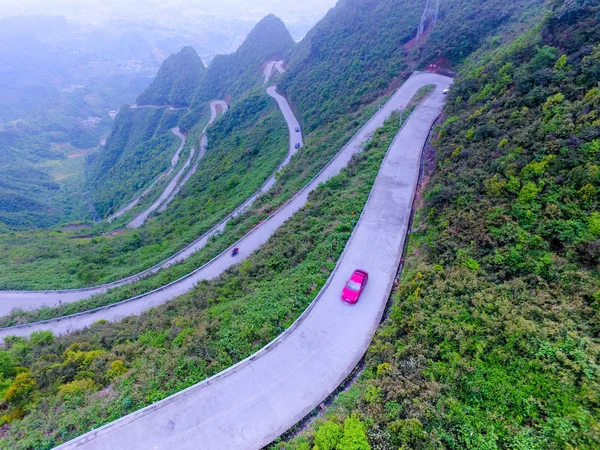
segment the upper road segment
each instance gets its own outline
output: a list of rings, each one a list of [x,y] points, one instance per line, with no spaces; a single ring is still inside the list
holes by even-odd
[[[284,61],[280,60],[276,60],[278,61],[269,61],[265,67],[264,72],[264,84],[266,85],[269,81],[271,78],[273,74],[273,70],[276,69],[280,74],[284,74],[285,70],[283,66]]]

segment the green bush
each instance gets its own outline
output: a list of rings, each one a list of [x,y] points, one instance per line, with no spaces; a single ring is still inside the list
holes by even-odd
[[[93,379],[86,378],[86,379],[77,380],[67,383],[63,384],[58,387],[59,394],[60,394],[66,397],[71,396],[76,396],[94,390],[95,387]]]
[[[36,382],[30,370],[17,374],[14,380],[8,389],[4,393],[3,400],[15,406],[22,406],[27,403],[30,396],[34,391],[36,387]]]
[[[343,426],[332,421],[327,421],[317,428],[314,435],[314,445],[313,450],[337,450],[337,449],[344,434]]]
[[[54,339],[54,335],[52,331],[48,330],[40,331],[33,332],[30,336],[30,342],[34,345],[41,345],[45,344],[47,345],[52,343]]]

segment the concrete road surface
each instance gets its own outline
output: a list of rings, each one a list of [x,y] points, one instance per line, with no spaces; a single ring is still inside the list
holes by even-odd
[[[181,143],[171,160],[171,166],[166,171],[162,173],[152,182],[150,186],[143,191],[139,196],[134,199],[124,207],[106,219],[109,223],[111,222],[136,206],[140,200],[150,192],[158,182],[167,177],[172,173],[177,164],[182,150],[185,143],[185,136],[182,135],[179,128],[173,128],[171,131],[178,137],[181,139]]]
[[[282,75],[285,71],[283,67],[283,62],[285,61],[279,60],[277,61],[271,61],[265,66],[264,73],[264,84],[267,84],[270,79],[271,78],[273,73],[273,69],[276,69]]]
[[[123,208],[112,215],[106,220],[111,222],[136,206],[142,197],[148,194],[158,182],[171,174],[178,162],[181,151],[184,146],[180,146],[172,159],[170,168],[162,174],[158,176],[148,188],[142,192],[142,194],[133,200]],[[221,107],[222,112],[225,113],[228,109],[227,104],[222,100],[217,100],[210,103],[211,116],[207,126],[213,123],[217,116],[217,106]],[[170,106],[144,105],[144,106],[131,105],[130,109],[145,108],[150,108],[157,109],[167,107],[171,110],[185,109],[190,110],[190,107],[185,107],[177,108]],[[186,138],[181,135],[179,128],[173,129],[173,131],[179,138],[183,140]],[[175,194],[172,193],[168,198],[165,203],[170,203]],[[201,149],[197,161],[199,161],[204,155]],[[176,190],[177,192],[185,182],[183,180]],[[186,176],[185,181],[190,178]],[[193,167],[197,167],[196,163]]]
[[[222,113],[227,112],[228,106],[224,101],[220,100],[216,101],[212,101],[210,104],[211,115],[209,121],[204,129],[203,129],[200,141],[200,146],[197,158],[192,166],[168,197],[161,205],[158,212],[164,212],[181,189],[194,174],[197,170],[200,161],[205,156],[208,145],[208,140],[206,134],[207,129],[216,119],[218,113],[217,111],[217,107],[221,108]],[[192,149],[189,159],[186,163],[186,167],[190,165],[194,155],[194,149]]]
[[[157,200],[148,208],[132,220],[127,225],[128,228],[138,228],[143,225],[151,213],[157,210],[160,206],[171,194],[177,185],[187,167],[184,165],[170,181]],[[171,167],[169,174],[173,171],[179,159],[182,150],[186,142],[186,137],[181,133],[179,127],[172,129],[172,132],[182,140],[180,146],[172,159]]]
[[[391,111],[407,103],[418,88],[434,82],[438,87],[414,112],[393,142],[384,160],[362,215],[331,277],[309,309],[281,336],[254,355],[223,372],[183,391],[62,445],[59,449],[115,450],[120,449],[162,449],[245,450],[262,448],[303,418],[341,384],[363,356],[379,324],[395,278],[400,260],[418,177],[421,152],[433,123],[440,113],[445,99],[442,90],[452,82],[448,78],[431,74],[420,74],[409,79],[383,111],[376,115],[375,121],[353,140],[342,158],[335,161],[315,180],[316,184],[341,169],[364,140]],[[340,293],[350,274],[359,266],[370,273],[369,282],[358,303],[352,307],[340,301]]]
[[[145,108],[154,109],[169,108],[167,109],[171,111],[182,110],[186,110],[191,111],[190,107],[176,107],[169,105],[139,105],[135,104],[130,106],[130,109],[141,109]]]

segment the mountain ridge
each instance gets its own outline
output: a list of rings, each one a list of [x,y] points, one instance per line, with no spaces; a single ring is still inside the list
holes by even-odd
[[[206,68],[195,50],[192,47],[188,46],[183,48],[180,52],[170,55],[162,64],[155,78],[151,84],[137,99],[137,105],[142,106],[149,105],[183,107],[189,107],[198,85],[206,73]]]
[[[145,92],[138,97],[138,106],[152,106],[190,107],[189,112],[173,111],[168,108],[151,110],[140,108],[131,111],[125,106],[117,116],[112,131],[102,152],[89,159],[87,178],[95,208],[103,218],[117,210],[166,168],[165,162],[168,158],[163,153],[173,148],[169,129],[178,126],[186,133],[197,126],[209,101],[232,96],[238,101],[255,87],[261,86],[262,77],[259,69],[269,58],[282,56],[293,47],[294,42],[284,23],[273,15],[268,15],[256,25],[235,53],[228,55],[217,55],[206,69],[193,47],[186,47],[163,62],[155,79]]]

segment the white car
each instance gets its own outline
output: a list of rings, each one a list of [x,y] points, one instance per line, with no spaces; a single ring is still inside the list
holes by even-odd
[[[450,89],[450,87],[446,87],[443,91],[443,94],[446,95],[449,93]]]

